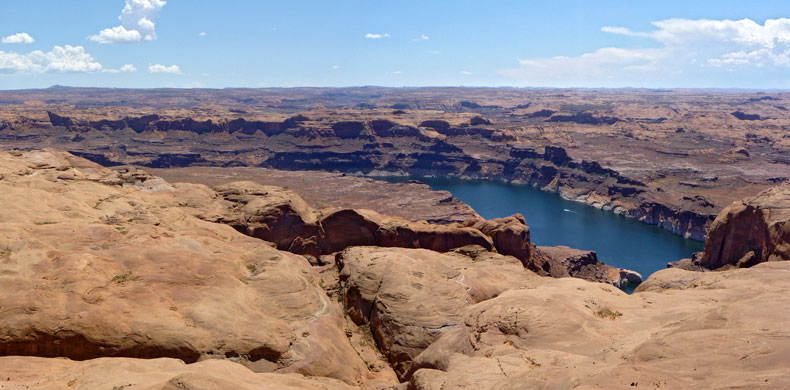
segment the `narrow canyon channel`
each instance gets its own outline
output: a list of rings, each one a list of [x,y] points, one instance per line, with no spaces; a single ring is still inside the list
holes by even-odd
[[[661,228],[565,199],[556,194],[528,186],[486,181],[472,181],[455,179],[403,177],[378,177],[378,179],[390,182],[401,182],[411,180],[418,180],[429,185],[436,190],[450,191],[455,197],[471,206],[483,217],[488,219],[503,217],[522,212],[530,229],[532,242],[542,246],[554,246],[563,245],[575,248],[596,251],[600,260],[610,265],[639,272],[645,279],[653,273],[666,267],[667,262],[690,257],[692,253],[703,250],[704,243],[681,237]]]

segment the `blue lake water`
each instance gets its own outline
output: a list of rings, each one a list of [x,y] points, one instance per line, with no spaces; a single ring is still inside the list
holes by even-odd
[[[692,253],[703,250],[704,243],[683,238],[663,229],[576,202],[565,200],[558,195],[527,186],[485,181],[469,181],[453,179],[391,177],[378,179],[393,182],[401,182],[415,179],[427,184],[436,190],[450,191],[455,197],[471,206],[485,219],[504,217],[517,213],[523,214],[530,229],[532,242],[537,245],[550,246],[564,245],[575,248],[596,251],[600,260],[610,265],[639,272],[645,279],[654,272],[666,268],[666,263],[689,257]]]

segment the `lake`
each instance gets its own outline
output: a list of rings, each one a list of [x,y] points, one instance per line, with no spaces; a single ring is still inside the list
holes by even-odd
[[[485,219],[499,218],[518,213],[524,214],[531,233],[531,241],[537,245],[548,246],[564,245],[575,248],[596,251],[599,259],[606,264],[639,272],[645,280],[653,272],[666,268],[666,263],[690,257],[693,252],[701,251],[704,246],[703,242],[686,239],[661,228],[591,207],[584,204],[563,199],[559,195],[528,186],[486,181],[469,181],[454,179],[394,177],[376,178],[391,182],[401,182],[409,180],[418,180],[429,185],[436,190],[450,191],[455,197],[471,206]]]

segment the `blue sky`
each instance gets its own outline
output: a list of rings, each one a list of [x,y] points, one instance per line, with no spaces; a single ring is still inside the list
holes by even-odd
[[[551,1],[345,1],[71,0],[29,0],[0,2],[0,89],[41,88],[53,85],[120,87],[261,87],[377,85],[394,86],[665,87],[752,88],[790,88],[790,18],[790,1]]]

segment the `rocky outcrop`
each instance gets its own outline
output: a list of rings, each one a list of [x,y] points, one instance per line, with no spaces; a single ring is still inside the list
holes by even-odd
[[[564,166],[573,160],[568,156],[568,155],[565,149],[561,147],[553,146],[548,145],[544,149],[543,158],[547,161],[551,162],[557,166]]]
[[[229,225],[248,235],[275,243],[279,249],[315,257],[336,252],[350,246],[367,245],[390,247],[423,248],[443,252],[469,245],[479,245],[490,251],[495,247],[490,238],[476,229],[464,226],[431,224],[424,222],[410,222],[401,218],[384,216],[371,210],[331,209],[313,210],[295,193],[278,187],[262,186],[252,182],[234,182],[215,188],[226,202],[219,216],[204,215],[203,218]]]
[[[631,296],[597,285],[571,278],[551,280],[535,288],[509,290],[494,298],[471,305],[464,312],[462,326],[449,330],[413,360],[414,369],[409,374],[409,386],[416,389],[537,388],[659,388],[728,388],[749,387],[780,388],[790,385],[790,375],[783,369],[785,352],[790,340],[784,333],[788,313],[783,308],[789,298],[775,289],[777,283],[785,286],[790,263],[772,263],[741,271],[704,274],[672,269],[657,272]],[[717,375],[699,375],[706,370],[716,371]]]
[[[548,247],[539,245],[536,250],[544,257],[549,258],[547,271],[550,276],[559,278],[566,277],[574,277],[597,282],[611,284],[620,288],[633,287],[639,285],[642,281],[641,275],[634,271],[613,267],[600,262],[595,251],[588,251],[576,249],[565,246]]]
[[[51,151],[0,153],[0,239],[0,308],[0,355],[59,357],[82,360],[104,357],[173,358],[189,363],[208,358],[232,359],[258,371],[298,372],[309,375],[328,376],[354,384],[368,376],[369,370],[348,342],[340,310],[331,304],[324,290],[314,283],[318,276],[304,257],[278,250],[263,241],[240,234],[231,227],[194,218],[193,214],[205,214],[221,209],[215,192],[205,186],[188,184],[172,185],[137,170],[112,171],[66,153]]]
[[[711,225],[703,254],[698,264],[710,270],[725,266],[748,267],[762,262],[771,261],[790,260],[790,183],[785,183],[726,207],[716,218]]]
[[[769,261],[749,268],[700,273],[676,269],[658,271],[629,295],[609,285],[573,278],[546,278],[526,269],[520,259],[494,251],[536,254],[541,251],[524,245],[528,232],[520,216],[440,227],[425,223],[412,224],[358,209],[312,209],[286,190],[240,182],[213,188],[192,184],[173,184],[132,168],[107,169],[69,154],[49,151],[0,153],[0,267],[0,358],[3,388],[156,388],[325,389],[634,388],[788,388],[789,312],[790,262]],[[786,187],[745,201],[758,211],[769,227],[786,218]],[[275,247],[289,244],[290,234],[302,234],[304,227],[317,228],[316,241],[302,241],[323,250],[345,249],[311,263],[304,257]],[[596,274],[593,255],[565,256],[569,269]],[[250,237],[229,226],[211,221],[227,222],[252,232],[269,231],[271,242]],[[445,250],[460,243],[454,234],[475,238],[471,244]]]
[[[533,286],[539,277],[523,269],[522,265],[515,259],[490,253],[477,253],[474,259],[458,253],[440,254],[420,249],[354,247],[337,254],[337,261],[343,294],[349,316],[358,324],[369,326],[381,350],[400,377],[404,378],[411,369],[413,359],[448,331],[462,326],[462,315],[464,308],[474,303],[489,299],[511,288]]]
[[[365,129],[365,125],[363,122],[355,121],[343,121],[334,123],[332,126],[332,128],[337,137],[344,139],[355,138],[359,138],[362,134]]]
[[[510,217],[488,220],[477,218],[470,219],[460,224],[461,226],[470,227],[478,230],[485,234],[491,238],[496,249],[500,253],[506,255],[510,255],[522,261],[524,266],[536,272],[540,272],[540,267],[533,262],[533,251],[534,247],[530,241],[530,237],[529,228],[523,215],[516,214]]]
[[[62,126],[66,127],[71,126],[73,125],[73,121],[70,118],[58,115],[49,111],[47,111],[48,116],[50,121],[53,126]]]

